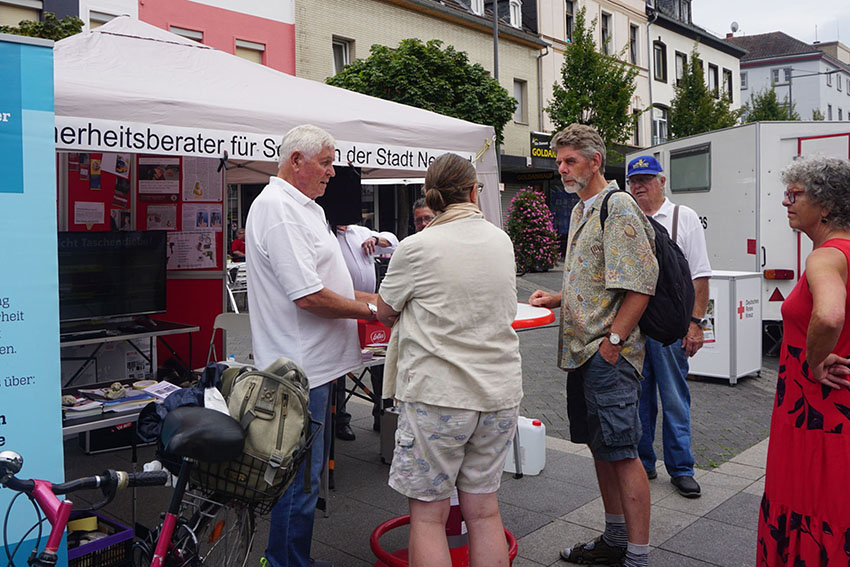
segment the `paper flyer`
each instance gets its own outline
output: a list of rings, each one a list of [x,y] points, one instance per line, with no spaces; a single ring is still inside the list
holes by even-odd
[[[158,229],[167,230],[177,230],[177,209],[176,205],[148,205],[146,217],[146,230]]]
[[[172,270],[215,268],[217,264],[216,259],[216,245],[214,232],[209,230],[202,232],[177,232],[168,234],[167,263],[167,269]]]
[[[184,157],[183,162],[183,202],[200,201],[221,201],[223,193],[222,175],[218,170],[218,161],[214,159],[190,157]]]
[[[77,201],[74,205],[74,224],[103,224],[105,221],[105,211],[103,202],[89,202]]]
[[[140,194],[180,194],[180,158],[156,157],[139,157],[138,162],[138,176],[139,182],[138,189]]]
[[[102,171],[111,173],[124,178],[129,178],[129,156],[125,154],[103,153],[100,167]]]
[[[199,231],[212,229],[217,232],[222,231],[222,213],[220,204],[204,204],[184,203],[182,210],[182,227],[183,231]]]

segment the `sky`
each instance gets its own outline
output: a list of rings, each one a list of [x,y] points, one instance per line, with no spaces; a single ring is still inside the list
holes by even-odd
[[[803,2],[792,0],[692,0],[692,20],[695,24],[708,30],[720,37],[725,37],[733,21],[738,23],[739,28],[735,35],[753,35],[775,31],[781,31],[807,43],[817,40],[824,42],[839,40],[850,48],[850,0],[818,0]]]

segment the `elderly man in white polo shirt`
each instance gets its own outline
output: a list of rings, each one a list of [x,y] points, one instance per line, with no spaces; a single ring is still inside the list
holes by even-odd
[[[708,282],[711,272],[703,228],[697,214],[692,209],[672,203],[664,194],[665,177],[658,161],[653,156],[640,156],[629,163],[627,171],[629,189],[643,212],[663,225],[682,251],[689,264],[695,292],[695,300],[689,331],[682,343],[665,346],[648,336],[646,342],[646,355],[642,373],[644,378],[640,400],[640,413],[643,434],[638,446],[639,455],[650,480],[656,477],[656,455],[653,447],[659,394],[662,406],[663,455],[666,469],[679,493],[688,498],[698,498],[701,494],[700,486],[694,479],[694,457],[691,449],[690,394],[686,378],[689,370],[688,359],[703,346],[703,329],[706,325],[704,317],[708,299]]]
[[[253,203],[248,214],[246,250],[253,350],[257,367],[264,368],[283,355],[304,368],[310,381],[310,411],[314,418],[329,424],[330,414],[329,395],[332,381],[359,367],[361,360],[356,319],[374,319],[376,295],[355,291],[338,243],[329,230],[324,211],[314,200],[325,192],[328,181],[334,174],[334,138],[316,126],[302,125],[291,129],[282,139],[279,170]],[[314,512],[318,496],[321,472],[327,461],[331,432],[325,427],[324,444],[314,442],[308,480],[303,465],[292,484],[273,509],[266,558],[271,567],[317,567],[331,564],[310,559]]]

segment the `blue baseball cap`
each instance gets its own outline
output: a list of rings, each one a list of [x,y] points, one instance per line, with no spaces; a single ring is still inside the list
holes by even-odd
[[[658,161],[652,156],[639,156],[629,162],[627,170],[627,177],[630,177],[634,175],[645,174],[655,175],[663,172],[663,169]]]

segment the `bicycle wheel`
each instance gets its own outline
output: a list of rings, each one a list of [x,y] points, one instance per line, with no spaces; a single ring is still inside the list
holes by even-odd
[[[225,505],[218,504],[205,510],[204,517],[196,531],[198,552],[202,565],[210,567],[245,567],[252,548],[254,536],[254,511],[252,507],[235,502],[231,502]]]

